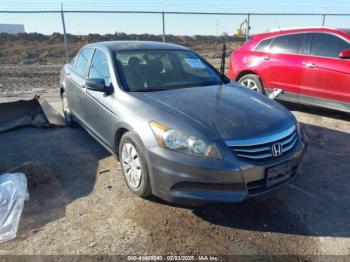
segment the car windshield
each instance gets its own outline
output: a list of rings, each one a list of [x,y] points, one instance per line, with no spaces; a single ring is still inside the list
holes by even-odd
[[[116,52],[116,59],[120,75],[124,86],[127,91],[136,91],[147,92],[151,91],[175,89],[179,88],[190,87],[214,85],[221,83],[220,75],[204,61],[193,52],[185,50],[124,50]]]

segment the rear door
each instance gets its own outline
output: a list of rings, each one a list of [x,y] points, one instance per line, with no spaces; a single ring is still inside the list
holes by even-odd
[[[311,96],[319,98],[350,103],[350,59],[340,59],[339,56],[340,52],[346,49],[350,48],[350,43],[339,36],[326,33],[311,33],[310,36],[312,40],[311,42],[310,55],[306,56],[303,62],[303,70],[301,82],[301,94],[307,96]]]
[[[280,88],[287,92],[294,93],[298,93],[301,80],[301,73],[303,69],[302,64],[304,57],[305,50],[304,49],[304,44],[307,39],[307,34],[303,33],[299,33],[295,34],[285,35],[275,37],[271,43],[269,49],[269,55],[265,58],[267,66],[262,78],[265,86],[268,89]]]
[[[81,121],[85,122],[85,113],[83,107],[82,101],[84,98],[86,91],[84,87],[85,80],[87,77],[89,66],[88,68],[89,62],[93,53],[93,49],[89,48],[83,48],[79,53],[76,58],[73,68],[67,74],[67,78],[66,89],[68,102],[70,109],[76,117],[77,116]]]

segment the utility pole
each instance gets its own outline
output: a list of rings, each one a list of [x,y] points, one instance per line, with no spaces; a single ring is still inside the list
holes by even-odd
[[[61,3],[61,16],[63,29],[64,39],[64,44],[65,48],[66,56],[67,63],[69,63],[70,57],[69,47],[68,40],[66,32],[65,22],[63,8],[63,3]]]
[[[164,44],[165,42],[165,20],[164,5],[164,0],[162,0],[161,4],[162,10],[162,40]]]
[[[323,28],[325,25],[326,18],[326,14],[323,14],[322,25]]]
[[[162,22],[163,36],[163,43],[165,43],[165,14],[163,9],[162,14]]]
[[[220,20],[218,19],[216,19],[216,36],[218,36],[219,32],[219,26]]]

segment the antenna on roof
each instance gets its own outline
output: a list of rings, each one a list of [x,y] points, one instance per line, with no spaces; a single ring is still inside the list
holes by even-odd
[[[278,21],[278,19],[275,20],[277,26],[279,30],[281,29],[280,25]]]
[[[225,78],[225,67],[226,51],[226,42],[224,42],[223,47],[221,61],[220,73],[221,81],[221,85],[223,85]]]

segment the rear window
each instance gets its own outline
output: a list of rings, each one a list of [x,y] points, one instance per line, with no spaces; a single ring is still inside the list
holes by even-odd
[[[294,34],[292,35],[288,35],[280,36],[276,37],[272,43],[270,48],[270,52],[275,53],[282,53],[299,54],[302,46],[303,41],[305,34]]]

